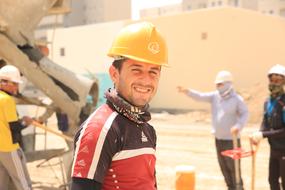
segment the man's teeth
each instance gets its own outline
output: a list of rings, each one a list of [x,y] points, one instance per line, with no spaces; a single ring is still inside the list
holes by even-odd
[[[136,90],[140,92],[145,93],[150,91],[150,88],[145,88],[135,87],[135,91]]]

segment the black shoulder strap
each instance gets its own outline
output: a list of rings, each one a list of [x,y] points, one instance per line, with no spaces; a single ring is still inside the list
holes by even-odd
[[[277,99],[279,100],[277,100],[279,104],[279,106],[280,104],[283,109],[285,106],[285,102],[284,104],[285,100],[285,95],[283,95],[279,98]]]
[[[285,123],[285,113],[284,115],[285,107],[285,102],[284,104],[285,100],[285,95],[283,94],[279,100],[278,99],[278,103],[282,106],[282,118],[284,125]]]

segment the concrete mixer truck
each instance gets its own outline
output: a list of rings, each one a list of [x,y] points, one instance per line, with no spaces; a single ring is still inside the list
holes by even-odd
[[[69,127],[65,134],[72,137],[76,129],[82,121],[81,115],[87,116],[91,110],[86,108],[95,107],[98,99],[98,84],[96,79],[94,80],[76,74],[54,62],[43,53],[38,46],[34,37],[34,32],[42,18],[50,14],[63,14],[70,11],[69,6],[70,2],[66,0],[30,0],[26,1],[20,0],[0,0],[0,59],[3,64],[10,64],[16,66],[20,71],[34,86],[42,91],[52,102],[51,106],[46,106],[50,110],[54,111],[58,108],[67,115],[69,119],[68,123]],[[41,106],[45,106],[37,101],[31,101],[26,98],[23,98],[24,101]],[[87,97],[92,99],[91,103],[86,101]],[[69,142],[69,148],[72,149],[72,143]],[[66,167],[68,171],[69,163],[66,163]],[[66,160],[72,160],[70,158]]]

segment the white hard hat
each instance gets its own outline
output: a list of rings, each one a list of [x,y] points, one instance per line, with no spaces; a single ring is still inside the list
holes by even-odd
[[[268,77],[269,76],[273,74],[276,74],[281,75],[285,77],[285,67],[281,65],[277,64],[278,65],[274,65],[273,68],[272,66],[268,73]]]
[[[23,81],[21,79],[20,73],[18,69],[15,67],[11,65],[7,65],[3,66],[0,70],[0,79],[3,79],[11,81],[17,83],[22,83]]]
[[[231,82],[233,81],[233,77],[231,73],[228,71],[222,70],[224,71],[221,71],[216,75],[215,84],[227,82]]]

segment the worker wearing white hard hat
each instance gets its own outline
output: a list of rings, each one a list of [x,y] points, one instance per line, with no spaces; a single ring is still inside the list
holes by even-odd
[[[20,83],[24,82],[22,81],[20,73],[18,69],[14,66],[10,65],[7,65],[3,67],[0,70],[0,79],[2,80],[6,80],[16,83]]]
[[[275,66],[271,67],[268,73],[268,77],[269,77],[273,74],[280,75],[284,77],[285,77],[285,67],[281,65],[277,64],[278,65],[273,65]]]
[[[19,86],[18,84],[22,82],[19,70],[15,67],[11,65],[6,65],[0,69],[0,109],[3,111],[0,111],[0,153],[0,190],[8,189],[9,183],[9,179],[11,179],[18,190],[31,190],[31,182],[28,171],[26,165],[26,161],[25,156],[19,144],[21,140],[21,130],[27,126],[32,122],[31,118],[26,116],[19,120],[16,109],[16,104],[11,95],[17,95]]]
[[[269,84],[268,89],[269,87],[270,94],[264,105],[264,112],[261,127],[258,131],[254,132],[250,137],[253,144],[258,145],[263,138],[267,138],[270,146],[269,171],[269,177],[268,177],[271,190],[280,190],[281,185],[283,190],[285,189],[285,126],[285,95],[284,91],[285,77],[285,66],[277,64],[271,67],[267,75],[268,76]],[[279,183],[281,178],[281,184]]]
[[[237,145],[240,146],[240,138],[239,134],[245,125],[247,121],[248,115],[248,111],[242,97],[236,93],[233,87],[233,78],[232,74],[228,71],[223,70],[218,72],[215,78],[214,82],[216,86],[216,90],[211,92],[201,92],[179,86],[177,88],[179,93],[183,93],[188,96],[195,100],[200,101],[207,102],[211,104],[212,119],[212,131],[215,137],[216,150],[219,164],[221,170],[225,180],[228,189],[243,189],[243,183],[241,177],[240,168],[239,164],[236,168],[234,161],[230,158],[225,157],[221,155],[222,151],[233,149],[233,141],[233,137],[237,137]],[[238,174],[235,173],[238,171]],[[238,177],[239,181],[236,178]]]
[[[228,71],[223,70],[223,71],[218,72],[218,74],[216,76],[215,81],[216,87],[219,92],[219,94],[223,97],[225,97],[229,95],[232,90],[233,86],[232,85],[233,81],[233,77],[231,73]]]
[[[233,78],[232,74],[228,71],[223,70],[223,71],[218,72],[218,74],[216,76],[215,80],[215,84],[227,82],[233,82]]]

